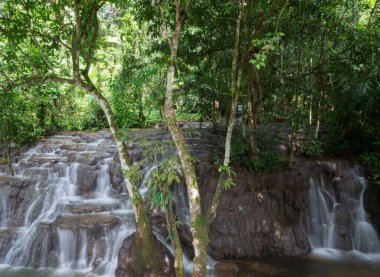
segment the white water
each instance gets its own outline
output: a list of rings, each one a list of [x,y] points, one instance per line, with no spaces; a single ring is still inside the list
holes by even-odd
[[[76,272],[84,276],[113,276],[117,265],[118,253],[124,239],[135,231],[134,216],[129,201],[124,197],[113,198],[110,170],[114,148],[112,139],[103,139],[109,132],[100,133],[92,138],[83,139],[77,136],[55,136],[41,143],[21,156],[18,163],[14,164],[15,178],[32,178],[30,189],[32,194],[31,201],[27,207],[21,224],[14,222],[10,227],[8,218],[10,214],[9,199],[6,194],[0,193],[0,219],[2,230],[18,234],[13,241],[10,248],[0,260],[4,268],[15,269],[19,267],[46,268],[56,268],[52,276],[74,276]],[[99,160],[93,168],[97,173],[96,187],[91,195],[80,195],[77,182],[79,164],[76,159],[86,152],[93,152],[93,156],[99,155]],[[83,211],[74,214],[69,208],[82,205],[86,207]],[[99,212],[98,209],[103,205],[113,206],[109,210]],[[110,150],[108,155],[104,155],[104,150],[107,146]],[[74,154],[75,158],[72,162],[67,162]]]
[[[380,240],[374,228],[370,223],[364,208],[364,191],[367,184],[366,179],[362,176],[360,168],[356,166],[352,168],[346,168],[342,178],[335,178],[337,184],[327,183],[327,178],[321,174],[320,179],[310,178],[309,202],[309,212],[306,216],[304,225],[312,248],[312,255],[329,259],[338,260],[352,260],[365,262],[379,264],[380,260]]]
[[[36,272],[43,272],[48,276],[113,276],[117,266],[118,254],[124,240],[135,231],[134,213],[130,202],[125,194],[116,192],[112,186],[110,173],[115,149],[113,141],[103,137],[109,137],[109,132],[99,132],[94,134],[59,136],[54,136],[45,140],[19,157],[19,162],[13,165],[16,174],[14,178],[3,173],[0,175],[16,180],[32,180],[28,188],[21,188],[22,192],[29,190],[31,194],[30,201],[26,206],[21,221],[10,221],[9,216],[15,212],[15,207],[11,205],[12,197],[0,190],[0,226],[2,231],[16,234],[9,248],[4,255],[0,257],[0,271],[11,272],[19,272],[31,267]],[[97,174],[96,182],[91,194],[82,195],[78,183],[83,157],[96,158],[96,163],[90,163]],[[189,212],[186,191],[183,185],[177,185],[174,192],[178,202],[177,207],[180,219],[184,224],[189,224]],[[147,192],[145,185],[152,171],[158,166],[148,166],[141,171],[145,172],[139,190],[144,197]],[[189,276],[193,266],[192,261],[184,257],[185,270]],[[215,262],[208,256],[208,277],[213,275],[212,269]],[[167,247],[172,248],[163,238],[157,235]],[[0,233],[0,251],[2,241]]]

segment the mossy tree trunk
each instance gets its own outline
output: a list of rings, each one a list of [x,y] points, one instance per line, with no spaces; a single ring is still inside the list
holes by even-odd
[[[51,82],[67,84],[81,88],[94,98],[104,112],[117,147],[121,165],[124,175],[125,182],[134,211],[137,225],[137,242],[141,247],[141,256],[147,267],[151,267],[161,262],[158,258],[157,247],[157,242],[153,234],[150,226],[144,201],[139,191],[136,183],[128,178],[127,174],[131,170],[129,155],[124,139],[121,135],[114,114],[108,101],[89,78],[90,69],[94,61],[94,55],[97,48],[99,25],[97,14],[100,8],[105,2],[94,0],[86,2],[75,0],[68,6],[63,2],[59,2],[63,9],[69,9],[73,12],[64,15],[68,21],[73,22],[73,28],[67,38],[67,42],[59,40],[62,51],[66,52],[71,58],[71,77],[61,76],[53,72],[37,74],[24,79],[19,82],[12,82],[9,89],[22,86],[38,85],[42,83]],[[59,21],[53,23],[56,25],[62,24],[61,19],[55,19]],[[67,72],[65,68],[60,72]]]
[[[173,105],[173,90],[175,74],[175,69],[182,21],[181,23],[181,17],[182,7],[181,0],[176,0],[175,3],[175,27],[172,39],[170,37],[168,28],[166,24],[165,13],[165,7],[160,3],[160,8],[162,17],[163,29],[170,45],[171,53],[167,75],[166,92],[164,107],[164,112],[167,125],[177,149],[180,161],[182,165],[189,198],[190,216],[190,228],[193,235],[193,240],[192,242],[195,254],[194,259],[194,267],[192,276],[197,277],[203,277],[206,273],[206,263],[208,238],[205,223],[201,211],[201,203],[198,183],[194,167],[191,161],[191,157],[186,144],[184,134],[177,124],[175,112]]]

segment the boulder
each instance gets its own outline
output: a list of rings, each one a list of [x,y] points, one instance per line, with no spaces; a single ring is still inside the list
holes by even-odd
[[[78,187],[78,190],[81,195],[88,195],[95,191],[97,183],[97,171],[95,167],[92,167],[88,165],[82,164],[81,163],[78,167],[77,172],[77,178],[76,183]]]
[[[118,259],[118,265],[114,275],[117,277],[154,277],[158,276],[162,277],[171,276],[175,277],[174,268],[174,259],[172,255],[168,249],[160,242],[156,239],[157,245],[157,251],[158,255],[155,261],[143,261],[140,255],[142,251],[151,251],[153,250],[142,249],[138,238],[135,232],[132,235],[125,239],[119,252]]]

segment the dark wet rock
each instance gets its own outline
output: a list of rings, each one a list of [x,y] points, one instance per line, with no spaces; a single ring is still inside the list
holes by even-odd
[[[7,203],[7,209],[8,227],[15,227],[23,225],[24,220],[26,212],[32,200],[34,188],[30,185],[32,184],[31,180],[23,178],[6,176],[0,176],[0,193],[1,195]]]
[[[369,215],[369,218],[371,222],[374,226],[378,233],[379,235],[380,233],[380,186],[377,186],[373,184],[372,184],[368,186],[367,187],[364,193],[364,205],[366,210]]]
[[[12,243],[12,241],[16,236],[17,238],[17,230],[11,229],[12,228],[9,228],[5,229],[0,229],[0,256],[3,258],[9,249]]]
[[[117,277],[123,277],[127,276],[134,277],[154,277],[158,276],[162,277],[169,276],[175,276],[174,269],[174,259],[169,250],[160,242],[156,240],[157,244],[158,256],[155,261],[145,261],[140,257],[142,249],[135,233],[125,239],[121,248],[119,252],[118,259],[118,265],[114,275]],[[152,251],[146,249],[144,251]]]
[[[88,165],[81,164],[78,166],[77,173],[77,178],[76,183],[78,187],[79,193],[82,195],[86,195],[90,194],[96,189],[97,177],[97,172],[95,167],[88,166]]]
[[[305,233],[300,230],[299,221],[303,210],[307,209],[307,198],[309,186],[309,178],[310,170],[306,166],[273,173],[252,173],[242,168],[235,168],[236,175],[235,186],[228,191],[222,193],[216,217],[210,229],[210,236],[209,253],[218,259],[229,258],[242,258],[279,253],[287,255],[301,255],[310,251],[310,246]],[[211,165],[206,165],[202,163],[198,168],[202,196],[204,200],[203,209],[207,209],[211,201],[213,193],[217,183],[219,175],[215,167]]]
[[[114,160],[111,165],[110,170],[111,183],[114,190],[115,188],[116,192],[126,192],[126,188],[123,173],[119,162],[115,161],[115,154],[114,159]]]
[[[30,261],[25,261],[24,264],[28,264],[30,267],[35,268],[48,267],[46,266],[54,267],[58,266],[59,256],[58,247],[58,243],[56,239],[55,231],[50,224],[39,224],[35,239],[33,240],[31,245],[26,249],[29,251],[28,255],[23,255],[30,258]]]
[[[68,161],[71,162],[75,162],[86,165],[93,166],[97,165],[99,161],[103,159],[112,157],[112,155],[108,153],[104,153],[96,151],[86,151],[88,152],[76,153],[70,153],[68,157]]]
[[[106,239],[102,238],[103,239],[95,240],[91,240],[87,246],[87,257],[88,257],[87,261],[88,265],[92,259],[93,267],[95,268],[94,272],[96,273],[96,269],[101,263],[104,259],[107,249],[107,243]]]

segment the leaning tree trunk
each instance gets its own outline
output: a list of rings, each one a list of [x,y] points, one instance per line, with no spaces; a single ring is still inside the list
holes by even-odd
[[[377,0],[375,3],[370,15],[369,22],[368,20],[367,27],[370,28],[371,28],[373,24],[375,21],[376,15],[379,9],[380,4],[380,0]]]
[[[132,182],[127,176],[129,171],[132,170],[128,150],[119,131],[114,114],[109,103],[93,84],[88,75],[84,75],[85,81],[80,81],[80,86],[90,94],[101,107],[106,117],[116,145],[119,156],[121,167],[123,171],[124,178],[131,203],[134,209],[135,217],[137,225],[137,237],[143,246],[140,253],[145,260],[148,267],[159,261],[159,259],[155,259],[155,255],[157,247],[149,222],[144,202],[136,183]]]
[[[175,111],[173,107],[173,88],[175,72],[175,65],[179,43],[179,39],[181,27],[181,21],[180,17],[181,7],[181,0],[176,0],[176,5],[175,28],[172,40],[168,37],[171,50],[171,58],[169,63],[169,67],[167,75],[166,94],[164,107],[164,111],[166,122],[178,152],[178,155],[182,165],[189,198],[190,216],[190,228],[193,235],[194,259],[193,277],[203,277],[206,273],[206,263],[208,238],[203,217],[201,211],[201,203],[200,196],[196,174],[192,163],[190,154],[188,150],[182,130],[177,126],[176,121]],[[163,7],[160,5],[164,31],[168,33],[165,20]]]

